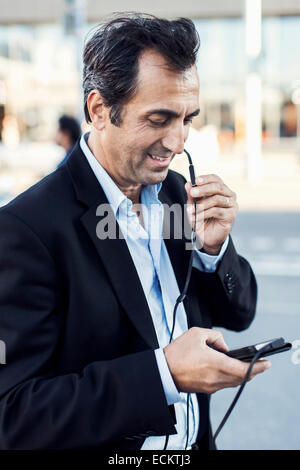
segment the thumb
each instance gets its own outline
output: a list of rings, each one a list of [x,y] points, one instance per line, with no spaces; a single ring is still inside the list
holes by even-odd
[[[194,203],[194,199],[190,194],[191,188],[192,190],[192,186],[191,182],[187,182],[186,184],[185,182],[185,189],[187,193],[187,203],[188,205],[191,204],[193,205]]]
[[[227,352],[229,349],[223,337],[222,333],[216,330],[209,330],[209,332],[206,340],[206,344],[215,349],[222,352]]]

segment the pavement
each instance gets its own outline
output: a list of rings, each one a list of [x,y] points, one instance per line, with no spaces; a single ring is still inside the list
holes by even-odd
[[[300,213],[289,211],[281,212],[241,211],[238,215],[232,231],[232,235],[237,251],[250,262],[256,276],[258,288],[258,301],[255,319],[248,329],[242,332],[233,332],[220,328],[230,349],[233,349],[279,337],[283,337],[294,345],[293,350],[270,357],[272,368],[257,376],[247,384],[226,424],[217,439],[217,448],[227,450],[300,450],[300,411],[299,400],[300,376]],[[214,432],[225,414],[237,391],[237,387],[219,391],[212,396],[211,405],[211,414]]]

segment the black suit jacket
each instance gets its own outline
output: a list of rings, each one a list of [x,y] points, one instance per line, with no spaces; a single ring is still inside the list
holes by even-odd
[[[6,364],[0,366],[0,449],[139,449],[148,435],[175,434],[174,407],[167,404],[153,350],[159,346],[146,298],[124,239],[98,240],[95,227],[99,221],[96,211],[99,204],[108,202],[78,143],[67,162],[0,210],[0,339],[6,342]],[[256,300],[256,282],[249,263],[237,254],[231,239],[223,259],[215,273],[207,273],[193,270],[188,296],[184,302],[190,326],[210,327],[217,324],[236,331],[248,327],[254,315]],[[165,240],[179,287],[182,292],[187,271],[189,256],[185,249],[184,239]],[[178,203],[182,205],[186,200],[183,177],[170,170],[159,194],[161,201],[167,204]],[[201,447],[209,448],[210,433],[207,395],[198,394],[201,418],[198,440]]]

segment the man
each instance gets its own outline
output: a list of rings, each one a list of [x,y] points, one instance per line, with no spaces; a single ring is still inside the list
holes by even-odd
[[[6,342],[7,364],[1,368],[0,391],[0,448],[5,449],[159,449],[212,448],[208,409],[210,394],[222,388],[240,385],[247,370],[246,364],[225,356],[227,348],[220,332],[211,329],[215,324],[239,331],[248,327],[254,316],[256,300],[256,282],[249,263],[237,254],[229,235],[237,209],[236,196],[216,175],[203,175],[197,179],[197,187],[193,188],[178,174],[168,170],[171,160],[183,151],[191,120],[199,111],[199,87],[195,61],[199,43],[193,23],[186,19],[168,21],[145,15],[131,14],[116,18],[97,30],[86,45],[84,53],[84,90],[86,119],[91,122],[91,132],[81,138],[66,163],[1,210],[0,259],[1,272],[0,295],[1,340]],[[187,295],[177,309],[174,325],[172,316],[176,299],[184,289],[191,251],[186,250],[186,236],[174,236],[175,224],[170,223],[170,236],[162,238],[162,219],[167,207],[183,208],[188,200],[190,223],[194,226],[193,199],[197,197],[196,233],[204,248],[195,250],[192,273]],[[255,365],[252,376],[265,370],[269,365],[266,360]],[[112,220],[116,222],[117,236],[109,226]]]
[[[74,146],[81,134],[80,126],[75,118],[71,116],[66,115],[62,115],[58,121],[58,127],[55,136],[55,143],[60,146],[64,148],[65,152],[66,152],[64,157],[57,167],[61,166],[66,161],[70,154]]]

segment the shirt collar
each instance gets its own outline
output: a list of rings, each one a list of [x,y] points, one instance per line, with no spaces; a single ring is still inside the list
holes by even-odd
[[[87,140],[89,133],[87,133],[81,136],[80,143],[81,148],[89,163],[99,183],[102,187],[110,205],[115,215],[123,201],[127,199],[126,197],[118,187],[104,168],[98,161],[93,154],[87,144]]]
[[[125,204],[123,201],[126,201],[126,206],[130,209],[131,205],[131,201],[125,196],[104,168],[95,157],[91,151],[87,143],[89,133],[81,135],[80,146],[92,169],[99,183],[102,187],[115,215],[116,215],[121,204]],[[143,185],[142,188],[141,201],[143,202],[150,199],[152,203],[159,202],[158,198],[158,194],[162,186],[162,183],[152,185]]]

